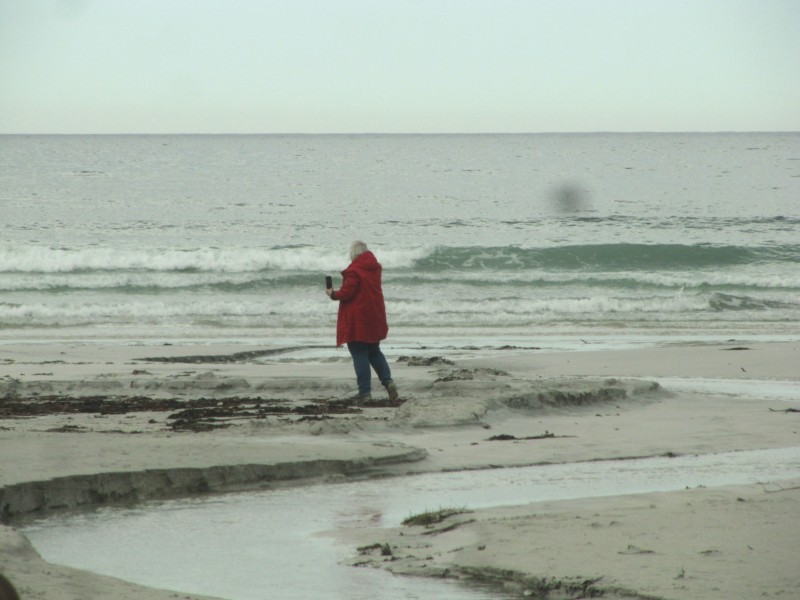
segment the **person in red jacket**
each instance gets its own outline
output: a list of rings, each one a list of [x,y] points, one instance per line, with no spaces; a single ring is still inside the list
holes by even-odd
[[[384,299],[381,284],[382,267],[363,241],[357,240],[352,243],[350,249],[351,264],[342,272],[343,280],[340,289],[327,288],[326,293],[333,300],[339,302],[336,337],[336,347],[346,344],[351,355],[357,379],[358,389],[357,401],[371,401],[371,368],[374,369],[381,383],[388,392],[390,401],[398,400],[398,392],[385,357],[380,348],[380,341],[387,337],[388,331]]]

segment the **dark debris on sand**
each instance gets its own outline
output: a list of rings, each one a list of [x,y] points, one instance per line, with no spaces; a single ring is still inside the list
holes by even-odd
[[[206,398],[187,400],[150,398],[145,396],[121,397],[109,396],[75,397],[52,395],[48,396],[9,398],[0,400],[0,419],[25,418],[56,414],[75,414],[118,415],[143,412],[168,412],[169,430],[199,432],[229,427],[236,420],[264,419],[270,416],[278,416],[296,422],[330,419],[337,415],[361,414],[365,408],[382,408],[399,406],[404,402],[372,401],[356,403],[350,400],[330,399],[310,399],[301,403],[284,399],[268,399],[256,397]],[[60,431],[77,431],[71,427],[56,429]]]

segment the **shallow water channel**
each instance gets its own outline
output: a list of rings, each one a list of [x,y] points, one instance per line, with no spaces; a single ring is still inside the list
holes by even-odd
[[[340,483],[284,487],[267,491],[239,493],[143,504],[132,508],[104,508],[79,514],[54,516],[21,528],[46,560],[114,576],[150,586],[242,600],[273,598],[319,598],[349,600],[385,599],[478,600],[503,597],[488,590],[468,589],[452,582],[394,576],[381,570],[351,567],[340,563],[355,554],[354,548],[337,543],[333,537],[319,534],[343,528],[395,526],[414,513],[451,507],[477,508],[552,500],[675,490],[688,487],[756,483],[800,477],[800,447],[679,457],[597,462],[420,475]]]

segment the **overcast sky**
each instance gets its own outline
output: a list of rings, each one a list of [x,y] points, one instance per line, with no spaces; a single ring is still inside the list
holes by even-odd
[[[800,131],[800,0],[0,0],[0,133],[389,132],[683,131]]]

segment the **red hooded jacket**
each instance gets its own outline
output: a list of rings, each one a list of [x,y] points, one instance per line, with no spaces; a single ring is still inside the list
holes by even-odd
[[[389,333],[381,284],[382,267],[371,251],[366,251],[357,257],[342,273],[343,279],[341,288],[333,293],[332,299],[340,301],[338,313],[336,345],[340,346],[351,341],[370,343],[376,343],[386,338]]]

